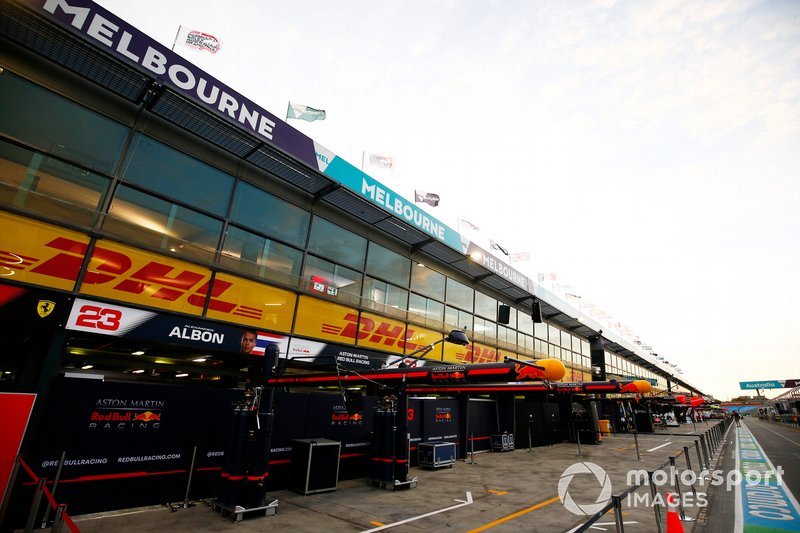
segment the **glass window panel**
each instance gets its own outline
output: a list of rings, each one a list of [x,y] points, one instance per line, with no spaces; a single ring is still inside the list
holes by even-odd
[[[450,278],[447,278],[446,287],[446,300],[447,304],[456,306],[471,312],[473,309],[473,289]]]
[[[524,336],[525,342],[524,347],[528,350],[535,350],[535,341],[533,336],[525,334]]]
[[[469,313],[450,306],[446,306],[445,311],[445,322],[449,327],[469,331],[473,331],[473,315]]]
[[[548,325],[544,323],[534,323],[534,336],[539,339],[543,340],[547,340],[548,329]]]
[[[374,278],[365,277],[363,292],[364,300],[364,305],[368,306],[374,309],[382,309],[386,312],[386,307],[397,310],[407,311],[408,303],[408,291]]]
[[[515,329],[517,328],[517,322],[518,310],[512,306],[511,305],[509,316],[509,320],[508,327]]]
[[[311,283],[318,282],[322,283],[327,287],[334,287],[338,294],[324,293],[337,299],[358,305],[361,299],[362,274],[350,269],[313,256],[307,256],[303,274],[303,278]],[[312,292],[321,292],[312,287]]]
[[[435,300],[419,295],[411,293],[409,299],[409,312],[416,316],[411,316],[410,319],[420,321],[426,324],[441,327],[444,319],[444,304]]]
[[[239,224],[276,239],[301,247],[305,245],[310,219],[310,213],[248,183],[239,182],[237,186],[230,219]]]
[[[113,199],[103,227],[105,233],[119,237],[129,241],[168,251],[171,255],[206,260],[212,259],[222,231],[222,222],[189,209],[151,196],[136,190],[121,185]]]
[[[363,268],[365,257],[367,240],[349,231],[326,220],[315,216],[313,220],[308,250],[323,257],[359,270]]]
[[[561,331],[561,346],[566,348],[568,349],[572,349],[572,335],[569,333],[565,331]]]
[[[417,263],[412,269],[411,274],[411,288],[416,291],[427,295],[431,298],[436,299],[440,301],[444,301],[446,277],[442,274],[422,265]]]
[[[474,336],[479,340],[483,339],[487,341],[493,341],[497,339],[497,324],[493,321],[479,317],[474,317]]]
[[[136,134],[123,167],[122,177],[125,181],[162,194],[180,202],[220,216],[225,216],[233,185],[234,177],[144,135]]]
[[[478,291],[475,291],[475,314],[492,319],[496,319],[498,311],[497,304],[497,300],[488,296]]]
[[[220,264],[228,268],[259,277],[283,282],[296,287],[300,274],[303,255],[301,251],[280,243],[274,242],[262,236],[251,233],[233,226],[229,226],[224,242],[220,259]]]
[[[115,169],[129,132],[127,127],[100,115],[8,72],[0,74],[0,131],[53,155],[77,162],[102,173],[111,174]]]
[[[516,334],[516,330],[503,325],[497,324],[498,332],[497,337],[499,341],[503,341],[510,344],[515,345],[517,344]]]
[[[403,287],[408,287],[411,267],[411,260],[370,241],[366,267],[366,273],[387,280]]]
[[[517,329],[521,332],[531,336],[534,330],[533,325],[533,321],[532,316],[522,311],[518,311],[517,316],[518,320]]]
[[[560,346],[561,338],[561,333],[559,329],[549,324],[548,329],[548,341],[553,344]]]
[[[61,221],[69,222],[86,227],[91,227],[96,220],[98,212],[108,191],[110,180],[104,177],[44,155],[24,149],[6,142],[0,142],[0,205],[11,207]]]

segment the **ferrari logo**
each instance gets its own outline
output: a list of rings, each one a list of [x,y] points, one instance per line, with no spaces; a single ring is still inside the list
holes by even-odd
[[[56,305],[55,302],[47,300],[39,300],[37,307],[37,312],[40,317],[44,318],[51,314],[54,309]]]

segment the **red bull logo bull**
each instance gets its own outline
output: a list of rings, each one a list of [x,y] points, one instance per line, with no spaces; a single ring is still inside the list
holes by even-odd
[[[516,381],[533,380],[540,380],[545,379],[544,373],[542,369],[532,366],[524,364],[515,364]]]
[[[145,421],[143,422],[160,421],[162,415],[154,413],[150,411],[146,411],[146,412],[133,416],[133,421]]]

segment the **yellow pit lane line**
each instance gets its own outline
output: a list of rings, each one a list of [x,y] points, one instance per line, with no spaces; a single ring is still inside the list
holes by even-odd
[[[518,517],[543,507],[560,500],[558,496],[548,499],[535,505],[489,523],[472,530],[466,533],[477,533],[491,528],[502,523],[512,520]]]

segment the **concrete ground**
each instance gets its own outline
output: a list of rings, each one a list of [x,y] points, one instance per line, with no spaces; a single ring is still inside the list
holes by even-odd
[[[639,460],[634,435],[622,434],[605,437],[601,445],[582,445],[564,443],[553,446],[478,454],[470,461],[457,461],[455,465],[434,470],[416,467],[410,473],[418,478],[417,488],[396,491],[370,486],[365,479],[341,481],[335,491],[304,496],[290,491],[270,492],[268,496],[279,501],[277,511],[272,517],[260,512],[246,513],[241,522],[235,523],[233,517],[212,508],[208,502],[196,502],[193,507],[171,510],[165,506],[160,506],[72,517],[82,533],[175,532],[259,531],[266,530],[301,532],[357,532],[387,530],[398,532],[476,532],[490,530],[494,533],[526,531],[563,532],[578,529],[589,517],[580,513],[610,495],[619,495],[628,490],[629,471],[656,470],[674,455],[679,473],[687,469],[683,446],[687,446],[694,471],[698,471],[695,443],[699,435],[715,422],[665,429],[657,434],[638,434]],[[623,528],[628,532],[658,532],[647,484],[621,500]],[[601,517],[590,531],[615,531],[615,515],[613,511]],[[700,507],[691,502],[693,497],[690,486],[682,485],[681,491],[689,501],[684,513],[688,518],[697,518]],[[607,472],[610,487],[592,473],[592,467],[602,477]],[[659,492],[662,496],[673,487],[661,486]],[[686,531],[691,531],[695,522],[683,523]],[[575,465],[584,462],[599,466],[602,471],[592,466]],[[564,472],[571,466],[573,477]]]

